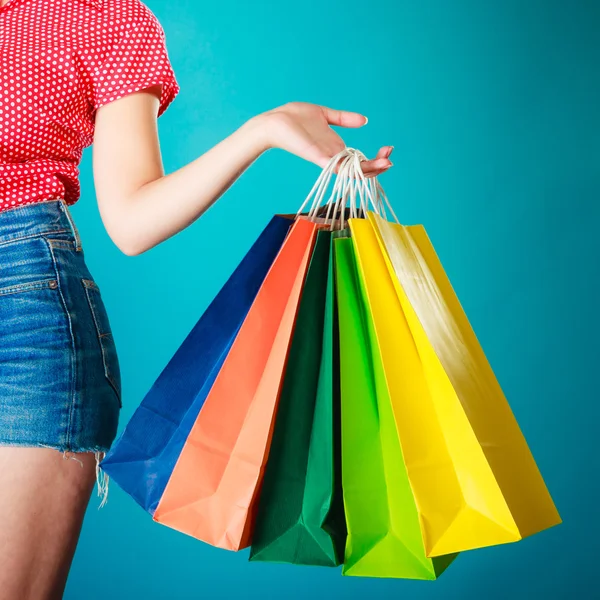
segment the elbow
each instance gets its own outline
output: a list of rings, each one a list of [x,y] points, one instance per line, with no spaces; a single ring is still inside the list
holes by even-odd
[[[147,250],[144,248],[131,242],[131,240],[126,241],[128,242],[116,244],[123,254],[127,256],[138,256],[142,254]]]
[[[143,253],[143,252],[136,249],[130,248],[126,246],[124,247],[120,245],[118,247],[124,255],[132,257],[134,256],[138,256]]]
[[[121,252],[127,256],[138,256],[144,253],[148,248],[144,247],[137,239],[130,235],[122,236],[112,235],[110,236],[113,242]]]
[[[144,253],[154,246],[142,230],[135,226],[130,218],[120,213],[117,218],[105,219],[104,223],[106,231],[114,244],[125,256],[138,256]]]
[[[100,208],[101,216],[105,230],[114,245],[126,256],[139,256],[150,248],[144,240],[144,233],[138,226],[136,215],[132,214],[130,198],[123,194],[118,194],[114,193],[110,199],[98,196],[98,204]]]

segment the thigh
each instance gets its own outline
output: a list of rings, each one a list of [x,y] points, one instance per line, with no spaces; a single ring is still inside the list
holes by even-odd
[[[20,447],[0,447],[0,600],[52,600],[61,598],[69,569],[75,550],[87,504],[95,481],[95,453],[64,454],[53,449]]]

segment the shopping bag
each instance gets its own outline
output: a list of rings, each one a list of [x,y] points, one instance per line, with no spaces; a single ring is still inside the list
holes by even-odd
[[[269,448],[277,402],[302,287],[316,232],[316,224],[299,218],[293,226],[264,281],[237,335],[187,439],[153,517],[156,521],[221,548],[238,550],[249,545],[255,514],[255,505]]]
[[[409,477],[419,510],[427,554],[433,556],[450,552],[515,541],[559,523],[560,518],[524,437],[424,229],[420,226],[404,228],[370,212],[369,222],[351,222],[352,233],[369,296],[369,300]]]
[[[124,430],[101,463],[101,468],[145,509],[152,514],[156,508],[190,431],[234,339],[248,311],[292,224],[292,220],[275,215],[264,230],[165,367],[146,395]]]
[[[434,558],[426,558],[419,520],[419,515],[406,470],[388,392],[382,363],[379,355],[372,317],[365,299],[366,290],[362,289],[351,239],[335,239],[336,281],[339,318],[341,397],[342,450],[342,486],[348,532],[343,569],[344,575],[425,579],[436,579],[455,558],[456,554]]]
[[[260,496],[250,555],[251,560],[327,566],[336,566],[342,561],[345,538],[345,522],[341,493],[339,446],[339,435],[334,434],[340,422],[334,423],[334,417],[339,415],[338,381],[334,380],[334,307],[333,271],[330,267],[332,258],[330,250],[332,234],[328,231],[319,231],[302,294],[279,402],[273,435]]]

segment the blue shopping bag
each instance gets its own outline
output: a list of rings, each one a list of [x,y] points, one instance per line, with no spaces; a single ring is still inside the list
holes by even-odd
[[[100,465],[104,472],[114,480],[148,512],[154,514],[183,446],[233,342],[271,265],[280,249],[293,221],[283,216],[275,215],[163,370]]]

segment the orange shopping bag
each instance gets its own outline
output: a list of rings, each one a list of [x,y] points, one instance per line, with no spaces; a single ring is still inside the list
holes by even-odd
[[[153,517],[156,521],[211,544],[228,550],[238,550],[249,545],[254,521],[257,493],[260,487],[270,444],[278,398],[302,288],[315,238],[317,224],[299,218],[294,224],[266,277],[246,317],[190,433]]]

